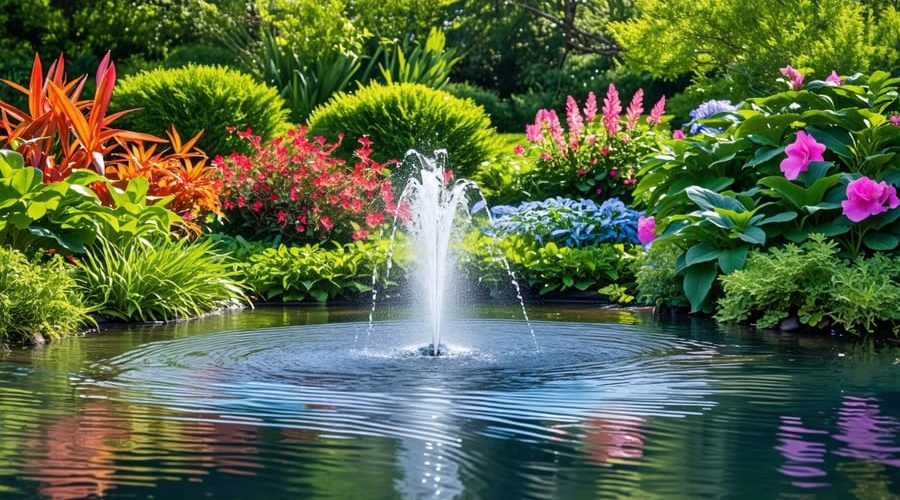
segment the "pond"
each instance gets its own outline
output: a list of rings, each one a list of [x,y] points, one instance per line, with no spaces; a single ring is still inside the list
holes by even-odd
[[[427,337],[418,321],[402,313],[369,329],[367,310],[310,307],[262,308],[169,325],[112,327],[102,335],[72,339],[33,349],[14,349],[0,357],[0,497],[215,498],[589,498],[630,496],[644,498],[711,497],[757,498],[823,496],[834,498],[890,498],[900,493],[900,349],[832,338],[753,331],[695,319],[664,321],[642,313],[568,306],[531,308],[533,335],[514,309],[484,308],[446,326],[444,357],[422,356]]]

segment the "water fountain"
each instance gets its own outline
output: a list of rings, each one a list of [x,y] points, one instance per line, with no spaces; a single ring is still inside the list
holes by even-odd
[[[411,149],[404,159],[417,165],[418,176],[412,176],[407,183],[398,201],[400,212],[395,218],[391,235],[392,248],[397,229],[403,226],[412,238],[418,265],[416,276],[424,303],[431,343],[420,350],[422,355],[437,356],[446,351],[446,347],[440,343],[453,265],[451,250],[451,241],[459,217],[471,224],[472,213],[484,208],[488,218],[492,224],[490,211],[486,209],[487,202],[475,182],[467,179],[452,180],[451,171],[447,168],[448,158],[446,150],[436,150],[432,158]],[[537,347],[536,339],[525,308],[521,290],[513,272],[504,256],[497,255],[509,276],[535,347]],[[374,321],[374,312],[377,301],[377,276],[373,276],[373,303],[370,318],[370,334]],[[470,211],[469,193],[476,195],[478,209]],[[389,250],[386,274],[390,272],[392,250]]]

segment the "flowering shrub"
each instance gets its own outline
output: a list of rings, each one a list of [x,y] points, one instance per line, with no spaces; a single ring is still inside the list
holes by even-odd
[[[356,162],[351,166],[332,155],[340,143],[327,143],[324,138],[308,139],[305,127],[300,127],[266,143],[249,130],[235,133],[251,144],[254,151],[250,156],[234,153],[226,157],[216,157],[212,163],[219,171],[223,187],[223,206],[231,231],[256,238],[280,235],[286,240],[317,240],[332,239],[343,241],[363,239],[385,222],[396,208],[386,166],[371,159],[371,141],[365,137],[358,140],[360,146],[355,151]]]
[[[556,242],[572,247],[580,247],[600,243],[637,243],[637,224],[639,213],[627,207],[617,199],[610,199],[599,205],[590,199],[576,200],[558,197],[536,202],[524,202],[517,206],[496,206],[491,209],[494,221],[490,229],[500,235],[511,235],[516,234],[539,243]]]
[[[666,144],[664,153],[644,162],[634,196],[658,225],[657,239],[680,248],[678,270],[684,277],[684,291],[694,310],[712,310],[718,272],[727,275],[744,267],[750,249],[807,241],[810,234],[823,234],[835,239],[842,253],[852,256],[877,252],[895,252],[900,242],[900,201],[895,192],[900,180],[900,128],[889,119],[897,113],[899,80],[884,72],[842,78],[834,73],[825,80],[806,81],[808,75],[785,69],[790,90],[767,97],[749,99],[738,110],[703,121],[703,125],[727,127],[720,135],[696,135]]]
[[[604,197],[617,196],[628,200],[635,183],[640,159],[655,149],[658,141],[663,135],[657,136],[656,128],[664,121],[665,95],[658,101],[644,120],[640,119],[644,111],[643,90],[639,89],[632,98],[623,118],[620,97],[614,85],[610,84],[599,116],[595,93],[589,93],[582,111],[573,96],[567,97],[566,112],[567,131],[555,111],[542,109],[537,112],[534,123],[526,126],[526,137],[531,145],[530,151],[538,157],[537,182],[537,196],[560,194],[583,197]],[[518,153],[524,153],[525,149],[517,149]]]

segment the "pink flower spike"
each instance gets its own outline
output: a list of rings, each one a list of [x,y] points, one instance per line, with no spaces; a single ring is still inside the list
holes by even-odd
[[[805,76],[798,71],[794,68],[789,65],[783,68],[780,68],[780,72],[786,77],[790,80],[791,90],[801,90]]]
[[[900,203],[896,188],[883,181],[878,183],[867,177],[862,177],[849,183],[846,190],[847,199],[842,202],[842,213],[850,220],[857,223],[871,216],[883,213],[890,209],[896,209]]]
[[[633,130],[640,116],[643,112],[643,89],[639,88],[634,95],[626,111],[626,115],[627,121],[626,128],[629,132]]]
[[[677,129],[673,132],[672,137],[674,139],[683,139],[685,138],[685,134],[683,130],[681,129]]]
[[[577,136],[581,134],[583,127],[583,120],[577,103],[573,97],[571,95],[567,96],[566,113],[566,117],[570,136]]]
[[[604,104],[602,109],[603,113],[603,121],[605,129],[610,136],[615,135],[620,129],[619,121],[622,109],[618,93],[613,83],[608,86],[608,91],[604,100]]]
[[[647,217],[641,216],[638,220],[638,239],[642,245],[648,245],[655,239],[656,225],[654,217]]]
[[[828,77],[827,77],[825,81],[832,84],[840,86],[844,83],[842,79],[840,77],[836,72],[834,69]]]
[[[596,96],[592,90],[588,95],[585,103],[584,112],[584,117],[585,121],[589,124],[593,121],[596,116],[597,112],[597,103]]]
[[[664,94],[660,99],[654,106],[651,111],[647,119],[647,123],[650,125],[660,125],[662,117],[665,111],[666,97]]]
[[[802,130],[797,132],[795,141],[784,149],[787,156],[780,164],[780,169],[788,180],[795,180],[801,172],[807,171],[810,163],[814,161],[824,161],[823,154],[826,148],[824,144],[818,143],[813,137]]]
[[[891,123],[892,123],[896,126],[900,126],[900,114],[893,114],[890,118]]]
[[[517,145],[514,149],[514,154],[519,155],[523,155],[525,151],[523,147],[521,145]]]

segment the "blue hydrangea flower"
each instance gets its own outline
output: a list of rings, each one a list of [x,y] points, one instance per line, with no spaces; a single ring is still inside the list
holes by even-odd
[[[690,126],[689,130],[691,134],[695,134],[703,132],[716,133],[722,133],[722,129],[706,126],[697,122],[700,120],[708,118],[720,113],[733,112],[737,111],[737,105],[732,104],[731,100],[711,100],[703,103],[689,113],[692,120],[685,125]]]
[[[551,241],[574,247],[600,243],[637,243],[637,220],[643,214],[629,208],[617,198],[611,198],[599,205],[592,200],[557,197],[541,201],[524,202],[516,206],[497,206],[490,209],[494,222],[492,226],[484,229],[487,234],[507,235],[516,234],[533,239],[542,244]]]

